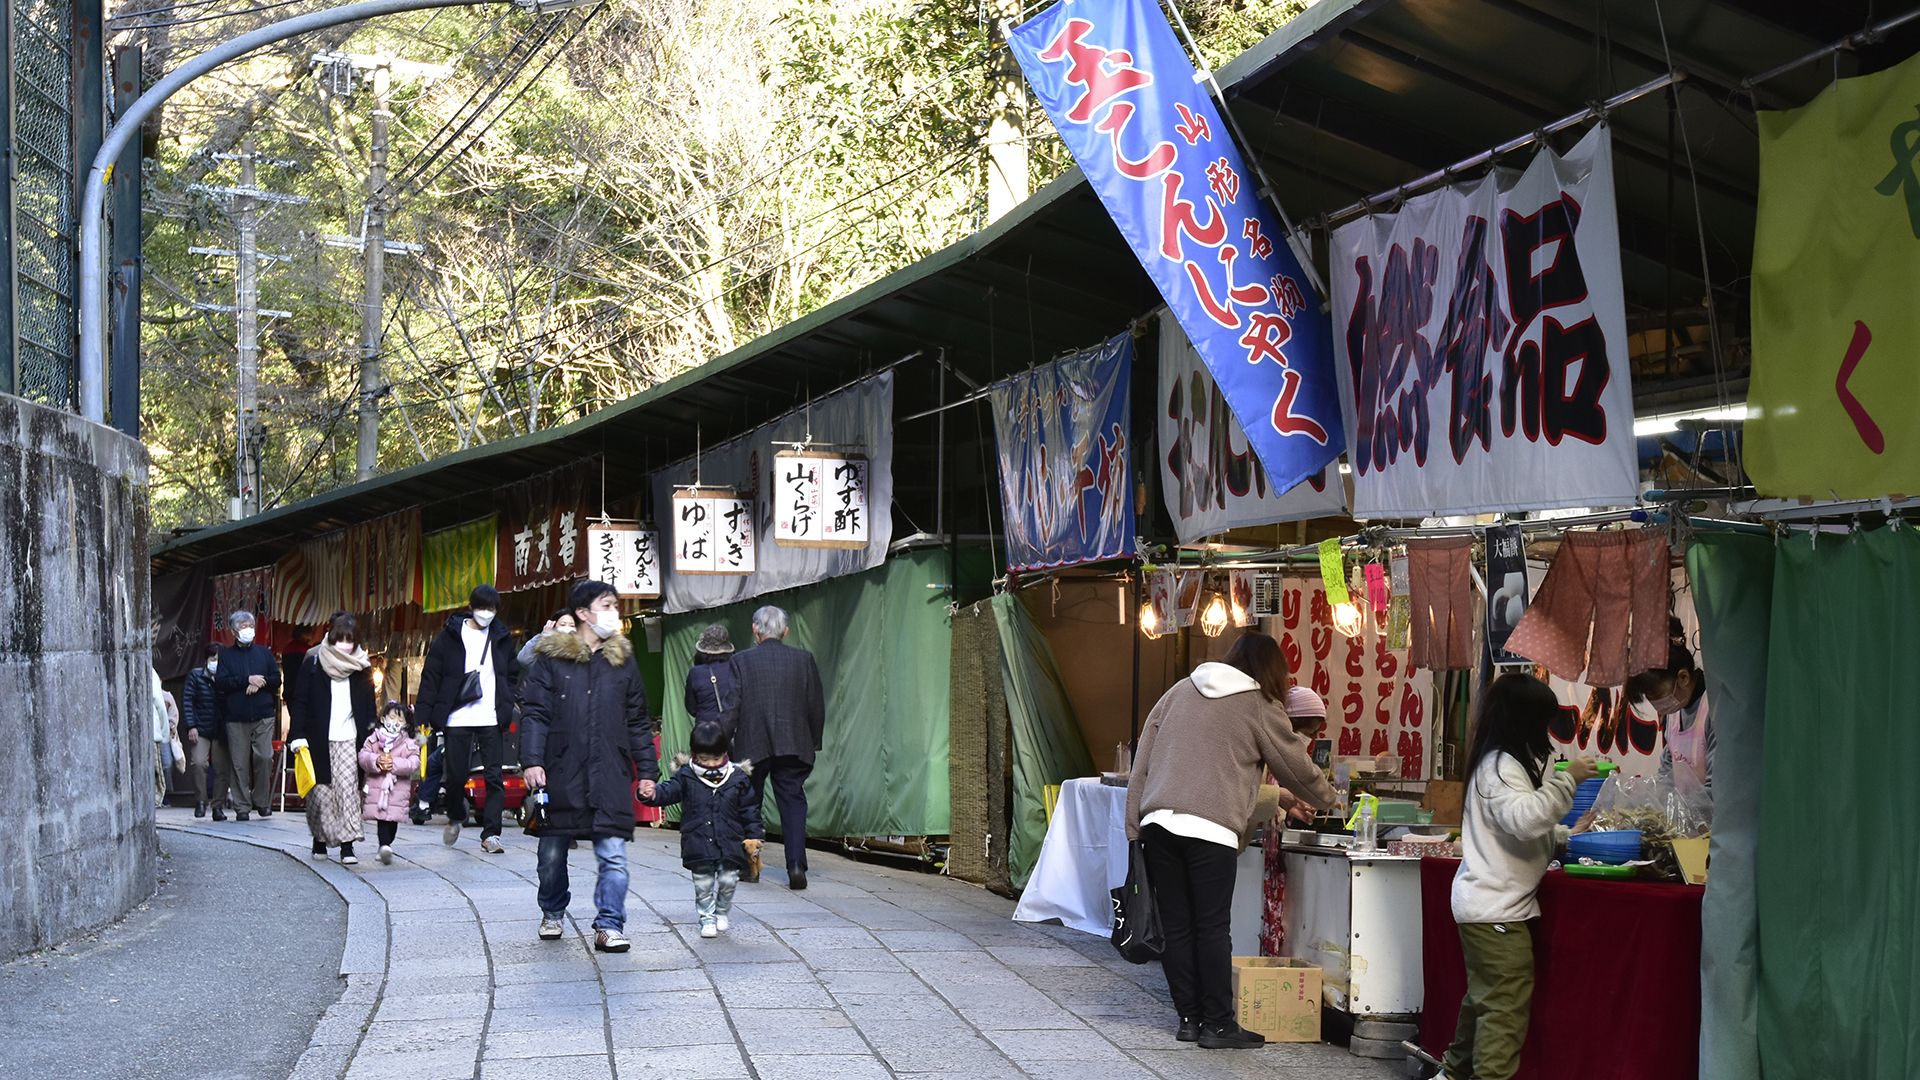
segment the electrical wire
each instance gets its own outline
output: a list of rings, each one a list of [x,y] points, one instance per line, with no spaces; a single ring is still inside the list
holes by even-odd
[[[161,22],[112,26],[111,31],[115,33],[140,31],[195,24],[261,13],[307,2],[307,0],[278,0],[278,2],[261,5],[236,11],[203,15],[195,17]]]

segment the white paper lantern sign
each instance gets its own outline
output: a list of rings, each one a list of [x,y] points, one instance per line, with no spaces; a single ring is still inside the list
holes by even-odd
[[[771,503],[775,526],[774,541],[781,547],[859,549],[868,547],[870,526],[868,500],[869,461],[865,456],[810,450],[787,450],[775,454]]]
[[[672,499],[675,573],[690,575],[741,575],[756,572],[756,557],[752,499],[738,496],[732,489],[690,488],[674,492]]]
[[[621,599],[651,600],[662,596],[659,533],[635,524],[590,524],[587,530],[589,574],[592,578],[613,585]]]

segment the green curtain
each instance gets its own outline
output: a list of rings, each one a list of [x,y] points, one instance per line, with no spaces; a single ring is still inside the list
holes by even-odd
[[[685,751],[692,720],[684,705],[684,688],[696,641],[706,625],[725,624],[737,649],[751,644],[751,613],[769,603],[789,612],[789,644],[812,651],[819,666],[828,704],[824,747],[806,784],[810,836],[943,835],[950,831],[949,784],[950,629],[946,609],[947,583],[949,553],[927,548],[891,559],[883,567],[714,609],[665,617],[663,756]],[[770,830],[778,823],[770,791],[763,809]]]
[[[1700,1080],[1751,1080],[1761,1075],[1758,1035],[1758,913],[1755,893],[1763,787],[1752,779],[1762,775],[1774,546],[1768,537],[1729,533],[1703,533],[1687,552],[1687,566],[1701,634],[1701,656],[1716,741],[1714,765],[1716,776],[1714,822],[1710,845],[1712,867],[1702,906],[1702,1022],[1699,1056]]]
[[[1766,707],[1759,883],[1759,1041],[1766,1080],[1829,1078],[1892,1080],[1920,1076],[1920,822],[1911,810],[1912,774],[1904,747],[1916,728],[1916,695],[1906,679],[1920,654],[1920,537],[1909,527],[1841,535],[1821,534],[1816,547],[1801,534],[1782,543],[1775,552]],[[1716,789],[1740,782],[1716,760]]]
[[[1013,785],[1008,862],[1012,885],[1023,889],[1036,863],[1047,828],[1043,789],[1069,778],[1093,775],[1095,769],[1050,646],[1018,597],[1002,593],[992,600],[1002,646],[1002,671],[1012,731]]]

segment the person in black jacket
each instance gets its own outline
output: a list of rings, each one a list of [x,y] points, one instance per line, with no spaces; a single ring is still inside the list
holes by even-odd
[[[696,723],[690,737],[691,759],[676,756],[677,773],[657,786],[649,804],[657,806],[683,804],[680,826],[683,866],[691,871],[702,938],[712,938],[727,930],[731,905],[740,876],[748,867],[751,853],[758,850],[766,834],[748,771],[749,763],[727,761],[728,736],[718,723]]]
[[[216,642],[208,642],[204,651],[205,663],[187,673],[182,694],[182,717],[189,746],[189,772],[196,794],[195,818],[207,817],[210,801],[214,820],[225,821],[224,805],[229,796],[230,764],[219,697],[215,689],[214,676],[221,648]],[[214,783],[209,791],[208,768],[210,761],[214,771]]]
[[[238,821],[248,821],[249,807],[263,818],[270,816],[269,795],[271,788],[272,743],[278,715],[276,695],[281,683],[281,670],[270,648],[256,642],[256,622],[251,612],[235,611],[229,618],[237,644],[221,649],[214,684],[224,719],[232,772],[232,796]]]
[[[441,778],[449,818],[442,841],[449,846],[456,843],[468,812],[466,783],[477,746],[483,763],[487,794],[482,817],[481,850],[493,855],[506,851],[499,839],[505,795],[502,781],[505,729],[511,724],[514,698],[513,685],[519,673],[509,629],[497,619],[499,594],[493,585],[482,584],[471,591],[469,609],[450,615],[424,660],[415,713],[436,731],[444,732]],[[462,701],[468,673],[477,673],[478,696]]]
[[[362,795],[358,751],[378,722],[369,656],[357,641],[357,619],[347,612],[335,612],[323,639],[306,654],[288,704],[291,718],[289,752],[308,749],[315,782],[305,797],[314,860],[325,860],[328,847],[338,846],[344,866],[358,863],[353,845],[364,838]]]
[[[825,712],[823,686],[812,653],[782,643],[788,631],[787,613],[777,607],[767,606],[755,611],[752,621],[756,647],[734,656],[730,665],[739,686],[739,705],[731,742],[734,760],[753,760],[752,778],[757,799],[771,781],[779,814],[790,888],[797,891],[807,888],[806,831],[807,804],[803,785],[823,744]]]
[[[623,935],[628,881],[625,845],[633,839],[636,772],[640,797],[651,798],[659,771],[643,677],[622,626],[613,586],[589,579],[574,586],[570,599],[578,626],[575,634],[547,634],[540,639],[523,688],[521,722],[522,771],[529,788],[545,789],[547,824],[539,832],[538,887],[542,939],[560,939],[570,897],[566,854],[571,840],[591,839],[598,865],[595,904],[596,949],[624,953],[631,945]]]
[[[729,662],[734,652],[725,626],[715,624],[707,627],[700,636],[686,682],[684,703],[696,727],[704,723],[715,723],[730,736],[739,699],[739,690]]]

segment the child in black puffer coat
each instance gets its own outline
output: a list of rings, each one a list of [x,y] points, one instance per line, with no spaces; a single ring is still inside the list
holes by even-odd
[[[690,739],[691,761],[676,756],[678,768],[672,777],[657,784],[650,806],[683,805],[680,824],[683,864],[692,873],[702,938],[711,938],[728,929],[728,917],[740,874],[766,837],[746,762],[732,763],[725,758],[729,738],[719,724],[709,722],[695,725]]]

